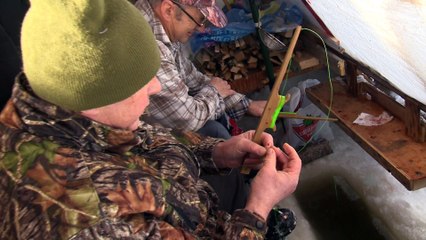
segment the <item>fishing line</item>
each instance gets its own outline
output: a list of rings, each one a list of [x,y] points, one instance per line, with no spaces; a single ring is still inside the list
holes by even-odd
[[[329,60],[327,47],[325,42],[321,36],[318,33],[311,29],[307,28],[302,28],[302,31],[307,31],[313,34],[321,40],[324,50],[328,75],[328,80],[330,88],[330,103],[328,107],[327,118],[329,118],[331,114],[331,109],[333,102],[333,91],[334,93],[331,77],[330,65]],[[326,121],[323,121],[318,130],[315,131],[315,132],[304,145],[301,149],[298,150],[298,154],[299,153],[304,150],[307,146],[320,132],[326,123]],[[282,90],[283,93],[286,86],[289,75],[289,70],[291,66],[291,60],[290,60],[286,76]]]

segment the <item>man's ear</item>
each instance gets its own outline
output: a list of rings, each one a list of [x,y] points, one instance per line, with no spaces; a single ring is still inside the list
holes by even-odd
[[[168,22],[172,20],[174,13],[174,7],[172,2],[168,0],[164,0],[166,1],[162,1],[160,7],[160,12],[161,16],[164,20],[168,21]]]

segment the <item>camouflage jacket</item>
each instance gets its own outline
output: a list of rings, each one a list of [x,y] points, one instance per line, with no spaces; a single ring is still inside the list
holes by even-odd
[[[16,80],[12,98],[0,114],[0,239],[242,239],[263,239],[263,234],[252,223],[256,216],[243,211],[236,211],[232,216],[217,209],[217,196],[210,186],[199,178],[200,168],[218,172],[211,158],[211,149],[219,140],[208,138],[195,145],[174,137],[168,131],[144,124],[135,132],[117,129],[95,122],[76,113],[62,109],[38,98],[33,93],[22,73]]]

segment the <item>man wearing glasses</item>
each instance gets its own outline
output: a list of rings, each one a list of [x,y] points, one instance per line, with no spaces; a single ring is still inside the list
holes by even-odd
[[[195,31],[205,31],[206,24],[210,23],[217,27],[224,27],[227,23],[226,17],[220,8],[215,5],[215,0],[138,0],[135,5],[149,22],[156,37],[162,56],[162,64],[157,76],[164,87],[160,93],[152,97],[152,105],[149,109],[149,114],[143,118],[148,122],[160,122],[163,126],[185,131],[197,131],[204,135],[215,137],[226,138],[230,137],[228,130],[215,120],[220,119],[225,113],[232,118],[237,120],[247,113],[257,117],[262,114],[266,101],[253,101],[231,89],[227,81],[216,77],[211,78],[198,71],[182,51],[182,44],[186,43]]]
[[[150,24],[159,46],[161,58],[161,65],[157,74],[162,86],[162,91],[150,97],[150,104],[142,119],[149,123],[159,123],[165,127],[181,131],[194,131],[206,136],[226,139],[230,137],[229,130],[223,126],[228,123],[227,116],[237,120],[247,113],[254,116],[261,116],[267,101],[253,101],[231,89],[227,81],[217,77],[209,77],[198,71],[192,63],[185,55],[182,50],[183,44],[187,42],[195,31],[205,31],[206,24],[210,23],[217,27],[224,27],[227,23],[226,17],[220,8],[215,5],[215,0],[138,0],[135,5]],[[233,170],[229,176],[215,176],[205,173],[201,176],[209,182],[219,195],[222,209],[231,212],[235,209],[244,206],[247,194],[247,186],[238,170]]]

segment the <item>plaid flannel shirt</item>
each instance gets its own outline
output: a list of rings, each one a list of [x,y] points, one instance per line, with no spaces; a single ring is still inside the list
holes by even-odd
[[[182,44],[171,42],[158,18],[154,14],[148,0],[140,0],[134,3],[151,26],[157,41],[160,50],[161,60],[161,66],[157,74],[163,90],[159,93],[150,97],[150,103],[143,118],[144,121],[160,123],[165,127],[182,130],[187,130],[196,131],[205,125],[208,120],[216,120],[226,112],[230,117],[238,120],[247,112],[250,101],[247,97],[241,94],[237,93],[224,99],[220,96],[218,92],[210,83],[211,79],[196,69],[190,60],[186,58],[182,51]]]

